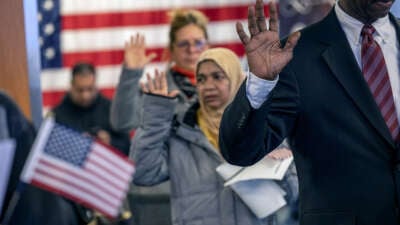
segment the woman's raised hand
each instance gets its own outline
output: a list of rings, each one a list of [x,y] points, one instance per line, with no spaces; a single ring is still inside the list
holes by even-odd
[[[162,96],[171,97],[175,97],[179,94],[179,90],[173,90],[169,92],[168,87],[168,85],[165,72],[161,72],[156,69],[155,72],[154,78],[153,79],[149,73],[146,74],[146,76],[147,82],[142,82],[140,83],[142,91],[145,93],[148,93]]]
[[[125,43],[124,54],[124,61],[127,68],[132,69],[141,69],[143,68],[157,56],[157,54],[155,53],[151,53],[148,55],[146,55],[146,46],[145,39],[144,35],[138,33],[135,35],[130,36],[130,40]]]

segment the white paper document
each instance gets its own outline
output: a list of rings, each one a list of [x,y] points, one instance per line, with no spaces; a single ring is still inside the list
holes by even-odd
[[[15,151],[15,141],[11,139],[6,139],[4,140],[0,140],[0,157],[1,161],[0,166],[0,212],[2,209],[5,194],[7,189],[8,182],[10,174]]]
[[[217,172],[226,180],[225,186],[227,186],[240,181],[258,179],[268,179],[281,180],[285,174],[290,165],[293,160],[293,157],[288,158],[283,160],[278,160],[267,157],[265,157],[252,166],[246,167],[235,166],[227,163],[222,164],[217,168]]]
[[[266,217],[272,214],[278,210],[282,207],[286,205],[286,201],[284,197],[286,194],[282,188],[273,180],[258,179],[254,180],[250,180],[238,182],[231,185],[231,187],[236,193],[256,216],[261,219]]]
[[[285,205],[286,205],[286,201],[284,197],[286,194],[284,190],[274,181],[277,180],[281,180],[294,158],[292,157],[282,160],[277,160],[266,157],[253,165],[248,167],[235,166],[227,163],[222,164],[218,167],[216,169],[220,176],[226,181],[224,185],[226,186],[230,186],[234,192],[238,195],[254,214],[259,218],[264,218],[272,214]]]

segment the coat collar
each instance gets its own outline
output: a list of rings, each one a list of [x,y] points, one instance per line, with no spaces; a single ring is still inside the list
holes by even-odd
[[[177,116],[174,126],[175,134],[180,138],[187,141],[191,144],[196,145],[208,152],[209,152],[212,157],[221,162],[223,161],[222,157],[217,153],[217,151],[207,139],[203,133],[198,126],[197,121],[197,113],[196,113],[200,106],[198,102],[196,102],[190,107],[188,109],[185,113]]]
[[[85,107],[78,105],[74,102],[73,101],[70,93],[67,93],[64,97],[60,105],[63,105],[72,109],[75,110],[83,112],[90,111],[96,108],[96,107],[103,99],[102,95],[99,93],[97,93],[93,100],[93,102],[89,105]]]
[[[320,26],[326,28],[324,32],[320,32],[318,37],[316,37],[319,41],[326,44],[327,48],[323,51],[322,56],[325,61],[338,81],[343,87],[354,103],[378,132],[394,148],[395,144],[377,105],[372,95],[353,54],[351,48],[341,27],[334,10],[332,10],[325,19],[321,21]],[[397,36],[399,37],[399,25],[391,14],[390,17],[391,22],[395,24]]]

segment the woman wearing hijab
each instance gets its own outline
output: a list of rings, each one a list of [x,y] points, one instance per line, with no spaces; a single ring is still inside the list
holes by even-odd
[[[154,80],[147,74],[147,83],[141,85],[144,92],[144,112],[141,124],[135,135],[131,148],[131,157],[136,163],[136,171],[133,182],[138,185],[151,186],[170,179],[171,191],[172,224],[177,225],[249,225],[264,224],[268,225],[277,224],[275,215],[259,220],[229,187],[224,187],[224,180],[217,174],[216,169],[224,161],[219,152],[218,143],[219,126],[223,111],[233,98],[244,78],[238,57],[232,51],[222,48],[213,48],[205,51],[201,54],[196,67],[197,92],[199,100],[184,112],[174,116],[175,108],[178,103],[174,97],[180,92],[176,90],[169,92],[165,74],[156,71]]]

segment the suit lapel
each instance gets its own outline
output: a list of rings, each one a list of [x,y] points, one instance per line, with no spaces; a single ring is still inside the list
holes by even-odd
[[[343,87],[354,103],[377,131],[391,146],[395,147],[395,145],[388,128],[373,97],[353,54],[351,48],[348,43],[345,35],[333,10],[332,10],[321,26],[322,25],[327,28],[323,36],[322,42],[326,42],[328,46],[322,54],[323,58],[338,81]]]

